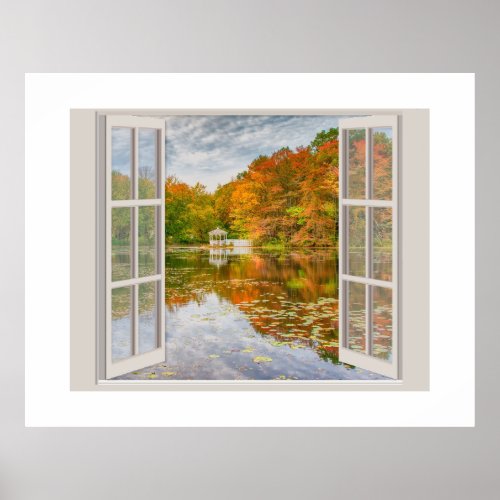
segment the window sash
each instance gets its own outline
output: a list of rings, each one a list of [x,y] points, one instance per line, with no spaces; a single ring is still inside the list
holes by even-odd
[[[165,275],[164,252],[165,238],[164,234],[165,214],[164,189],[165,163],[164,146],[165,138],[165,125],[163,119],[146,117],[106,115],[105,152],[106,178],[105,210],[106,214],[105,235],[106,239],[105,262],[106,315],[105,336],[105,377],[109,379],[154,364],[165,361]],[[111,132],[114,127],[130,128],[132,132],[131,157],[131,178],[132,188],[131,199],[119,200],[112,200],[112,147]],[[131,275],[129,279],[112,281],[112,212],[113,208],[131,208]],[[124,359],[112,360],[112,291],[117,288],[131,286],[132,298],[130,307],[131,323],[131,344],[132,355]],[[156,198],[139,199],[139,131],[143,128],[156,129],[156,147],[155,166]],[[155,325],[156,335],[156,349],[143,353],[139,353],[139,287],[142,283],[159,283],[156,287],[156,321]],[[155,246],[156,272],[146,276],[139,277],[139,207],[156,207],[156,242]]]
[[[339,152],[340,168],[339,196],[340,200],[339,249],[339,265],[340,283],[339,298],[340,302],[339,313],[339,359],[344,362],[388,376],[395,379],[400,377],[399,336],[399,242],[398,222],[399,218],[398,141],[398,117],[382,115],[341,120],[339,126],[340,148]],[[373,198],[373,185],[372,130],[379,127],[392,127],[392,193],[391,200],[379,200]],[[373,262],[373,208],[392,208],[392,265],[391,282],[372,278]],[[392,358],[390,362],[373,356],[373,310],[373,290],[374,286],[392,289]],[[348,191],[348,131],[365,129],[365,199],[345,198]],[[366,347],[364,351],[354,351],[348,347],[349,298],[347,294],[347,283],[359,283],[365,285],[365,337]],[[365,276],[355,276],[349,273],[349,231],[348,210],[352,207],[365,208],[365,232],[364,237],[365,259]]]

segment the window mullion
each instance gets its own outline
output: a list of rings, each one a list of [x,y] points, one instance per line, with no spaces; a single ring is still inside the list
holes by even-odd
[[[339,228],[340,236],[339,240],[340,246],[341,264],[340,262],[341,273],[350,274],[349,263],[349,226],[348,221],[349,207],[344,207],[341,203],[340,210],[340,217],[341,227]],[[349,284],[341,279],[341,285],[339,290],[340,298],[340,327],[343,332],[341,347],[347,348],[348,344],[348,309],[347,305],[348,289]],[[348,132],[342,129],[341,144],[341,178],[339,183],[341,200],[343,200],[347,193],[348,177],[348,152],[349,148],[348,139]]]
[[[370,206],[366,206],[365,221],[365,277],[372,278],[372,226],[373,210]],[[366,340],[366,354],[372,356],[372,303],[373,287],[367,284],[365,287],[365,298]],[[371,129],[365,128],[366,150],[365,156],[366,160],[366,185],[365,189],[366,193],[366,199],[371,200],[373,196],[372,193],[373,189],[372,176],[372,164]]]
[[[133,214],[132,231],[132,239],[133,243],[132,256],[132,264],[133,278],[136,279],[139,277],[139,264],[138,260],[139,250],[138,245],[139,241],[139,207],[135,205],[132,209]],[[139,354],[139,284],[133,284],[133,302],[132,306],[133,318],[133,354],[135,355]],[[138,129],[134,127],[133,132],[133,199],[136,200],[139,198],[139,193],[138,188],[139,184],[138,173]]]
[[[162,312],[161,304],[165,304],[165,283],[164,285],[165,274],[164,265],[165,267],[164,251],[165,245],[164,241],[165,235],[165,226],[164,215],[165,205],[163,201],[159,208],[155,210],[156,244],[157,270],[161,274],[162,278],[156,288],[156,298],[157,302],[156,317],[156,340],[157,346],[162,346],[162,336],[164,336],[165,326],[164,327],[165,316]],[[161,130],[158,130],[156,136],[156,162],[155,166],[156,170],[157,189],[156,196],[161,200],[163,199],[165,187],[163,162],[165,157],[164,147],[165,143],[165,137]]]

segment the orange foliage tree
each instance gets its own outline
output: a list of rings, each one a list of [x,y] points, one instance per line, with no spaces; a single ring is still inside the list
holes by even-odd
[[[208,231],[218,226],[228,231],[230,238],[249,238],[258,243],[275,243],[298,246],[332,246],[336,244],[338,231],[338,129],[331,129],[317,134],[309,146],[295,149],[283,148],[268,156],[259,156],[242,172],[229,182],[219,186],[213,194],[207,192],[203,185],[190,186],[171,176],[167,178],[165,186],[166,208],[166,222],[165,233],[169,243],[205,242]]]
[[[217,215],[227,229],[236,236],[247,238],[264,243],[278,243],[302,246],[330,246],[336,244],[338,228],[337,219],[338,207],[338,151],[337,128],[326,132],[322,131],[308,147],[301,147],[293,151],[286,147],[268,156],[260,156],[249,165],[247,169],[234,180],[218,189],[215,194]]]

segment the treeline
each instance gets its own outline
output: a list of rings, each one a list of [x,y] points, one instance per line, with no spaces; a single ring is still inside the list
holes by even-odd
[[[336,246],[338,231],[338,170],[339,160],[338,128],[319,132],[309,146],[295,149],[284,148],[268,156],[259,156],[229,183],[218,186],[215,192],[210,194],[200,182],[192,187],[173,176],[167,177],[165,185],[165,235],[167,244],[196,244],[208,242],[208,232],[217,227],[227,230],[229,238],[250,239],[259,244],[306,246]],[[384,132],[375,132],[373,136],[374,196],[380,199],[391,199],[392,139]],[[365,198],[365,138],[363,129],[350,131],[348,144],[349,160],[348,197]],[[130,244],[130,208],[114,208],[112,219],[113,241],[117,244]],[[139,211],[139,232],[140,244],[152,244],[156,233],[155,208],[142,206]],[[390,245],[391,223],[392,215],[390,209],[378,209],[374,215],[374,237],[380,245]],[[352,210],[349,215],[351,228],[351,246],[364,245],[364,210]],[[118,172],[112,172],[112,199],[129,199],[131,186],[129,177]],[[139,178],[139,198],[152,198],[156,197],[156,186],[151,172],[141,171]]]
[[[338,229],[337,219],[338,203],[338,129],[319,132],[309,146],[295,149],[284,148],[268,156],[259,156],[246,169],[227,184],[219,185],[214,193],[209,193],[202,184],[198,183],[194,186],[189,186],[172,175],[167,178],[165,188],[166,219],[165,230],[167,243],[203,243],[208,241],[208,232],[218,226],[228,231],[228,238],[247,238],[263,244],[277,244],[305,246],[330,246],[336,244]]]

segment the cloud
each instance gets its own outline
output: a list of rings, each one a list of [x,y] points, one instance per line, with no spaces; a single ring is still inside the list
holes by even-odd
[[[259,155],[269,155],[283,147],[287,146],[293,149],[300,146],[308,146],[319,131],[338,126],[338,116],[309,115],[192,115],[190,116],[166,116],[166,165],[167,175],[175,175],[183,181],[192,184],[198,181],[206,185],[209,190],[214,190],[218,184],[227,183],[250,164]]]
[[[118,127],[112,127],[112,169],[120,172],[126,175],[130,175],[131,163],[131,154],[132,136],[131,129]]]
[[[220,184],[227,183],[250,164],[258,155],[269,155],[283,147],[287,146],[293,149],[310,144],[319,131],[338,126],[339,116],[311,115],[186,115],[165,117],[166,127],[166,175],[175,175],[181,180],[191,185],[199,181],[212,191]],[[130,135],[126,129],[113,129],[113,168],[123,171],[128,169],[130,162]],[[154,150],[149,142],[139,134],[140,155],[148,162],[154,158]]]

